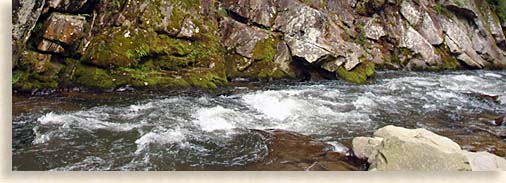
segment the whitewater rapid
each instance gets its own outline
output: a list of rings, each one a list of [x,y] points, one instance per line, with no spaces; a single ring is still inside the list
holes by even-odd
[[[230,95],[168,95],[158,94],[138,100],[130,98],[127,102],[120,98],[105,103],[100,101],[83,101],[82,109],[57,111],[46,110],[20,114],[13,121],[14,138],[30,139],[29,143],[13,142],[13,169],[72,170],[173,170],[195,168],[219,167],[224,168],[245,165],[262,159],[267,153],[267,146],[258,135],[251,133],[251,129],[279,129],[300,133],[330,143],[348,141],[358,135],[369,135],[376,129],[388,124],[410,127],[423,127],[436,132],[446,133],[455,132],[457,140],[464,137],[469,130],[466,126],[478,124],[478,115],[485,113],[506,114],[506,71],[467,71],[463,72],[434,73],[398,72],[380,72],[370,85],[355,85],[340,81],[331,81],[296,83],[268,84],[257,90],[237,86]],[[480,99],[477,95],[497,96],[497,102]],[[470,148],[479,148],[472,144],[460,144]],[[504,146],[505,142],[499,139],[496,146]],[[44,161],[38,162],[43,157]]]

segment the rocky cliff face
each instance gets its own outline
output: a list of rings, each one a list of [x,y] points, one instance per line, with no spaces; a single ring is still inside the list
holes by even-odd
[[[141,88],[182,88],[195,87],[214,89],[236,78],[245,78],[250,80],[293,79],[334,79],[339,78],[358,83],[366,83],[368,78],[373,77],[375,68],[414,70],[481,69],[502,69],[506,67],[506,0],[479,1],[475,0],[247,0],[114,0],[110,1],[90,0],[73,1],[53,0],[18,0],[13,2],[13,88],[22,92],[45,88],[65,88],[77,86],[107,90],[125,86]]]

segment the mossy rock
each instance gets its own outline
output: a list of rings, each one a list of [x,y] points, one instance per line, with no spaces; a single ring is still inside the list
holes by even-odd
[[[213,90],[217,89],[219,85],[224,85],[228,82],[226,78],[215,73],[207,71],[195,71],[195,72],[187,76],[187,82],[191,84],[190,85],[209,90]]]
[[[267,80],[274,79],[293,78],[294,76],[288,74],[282,71],[277,64],[272,61],[268,60],[264,60],[250,61],[249,65],[244,69],[239,69],[241,66],[241,64],[245,64],[243,60],[247,59],[236,54],[227,54],[226,59],[226,73],[229,78],[247,78],[253,80]]]
[[[13,75],[12,82],[13,88],[22,91],[30,91],[34,89],[53,88],[59,88],[59,77],[58,73],[62,70],[63,66],[57,63],[47,63],[46,70],[42,72],[35,72],[30,70],[18,69],[13,70]]]
[[[135,66],[140,62],[142,58],[148,57],[154,55],[171,55],[184,56],[190,54],[193,49],[192,43],[190,41],[177,39],[162,34],[160,35],[153,31],[138,29],[130,29],[122,27],[114,27],[102,34],[95,37],[92,41],[89,48],[82,60],[90,62],[98,66],[107,68],[110,67],[114,67]]]
[[[375,67],[374,63],[367,61],[361,63],[356,67],[350,71],[348,71],[342,66],[340,66],[336,72],[338,76],[338,77],[350,82],[358,84],[364,84],[368,82],[368,78],[374,76],[375,72]]]
[[[111,89],[115,87],[115,85],[113,81],[113,79],[106,70],[99,68],[91,66],[80,64],[76,66],[73,82],[79,85],[91,88],[102,89]]]
[[[458,60],[453,56],[450,53],[449,49],[445,47],[439,46],[441,47],[436,47],[435,52],[436,50],[436,54],[437,54],[441,57],[442,65],[441,67],[440,65],[440,69],[438,68],[437,70],[454,70],[458,69],[460,65],[459,64]]]
[[[273,61],[276,54],[276,48],[277,42],[274,38],[270,38],[270,37],[264,40],[258,41],[253,50],[252,59],[257,60]]]

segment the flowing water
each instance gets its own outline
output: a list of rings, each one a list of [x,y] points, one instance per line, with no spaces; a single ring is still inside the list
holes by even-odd
[[[300,133],[313,139],[334,144],[338,142],[350,147],[351,138],[359,136],[371,136],[376,129],[391,124],[409,128],[422,127],[450,138],[467,150],[492,152],[501,156],[506,156],[506,140],[500,135],[506,131],[506,124],[495,126],[486,122],[487,117],[506,114],[506,71],[466,71],[439,73],[393,72],[378,72],[375,80],[369,85],[355,85],[340,81],[301,82],[261,84],[257,87],[235,87],[225,94],[217,95],[192,93],[170,94],[139,92],[104,94],[80,94],[46,97],[13,97],[13,170],[263,170],[256,166],[248,166],[264,160],[270,152],[265,138],[256,130],[277,129]]]

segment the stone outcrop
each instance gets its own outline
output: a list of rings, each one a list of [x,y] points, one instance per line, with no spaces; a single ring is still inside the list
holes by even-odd
[[[487,69],[506,69],[506,45],[504,15],[499,5],[466,0],[409,0],[389,1],[385,0],[313,1],[289,0],[212,0],[198,1],[160,0],[136,1],[109,1],[83,0],[78,1],[48,0],[44,1],[16,0],[13,7],[13,70],[19,77],[13,85],[13,89],[27,91],[45,86],[67,87],[76,86],[105,89],[111,89],[127,85],[139,88],[178,88],[199,87],[210,89],[219,87],[236,78],[245,78],[253,80],[294,79],[300,80],[313,79],[342,79],[357,83],[366,83],[373,77],[375,68],[416,70]],[[41,81],[29,74],[37,69],[19,62],[25,51],[51,55],[51,64],[57,66],[56,80]],[[89,73],[88,69],[100,72]]]
[[[374,137],[357,137],[353,139],[352,143],[355,156],[361,159],[367,160],[370,164],[369,170],[387,171],[390,170],[402,170],[435,171],[440,170],[463,171],[491,171],[504,170],[506,166],[506,159],[486,152],[470,152],[462,150],[460,146],[451,140],[424,129],[407,129],[390,125],[379,129],[374,133]]]

